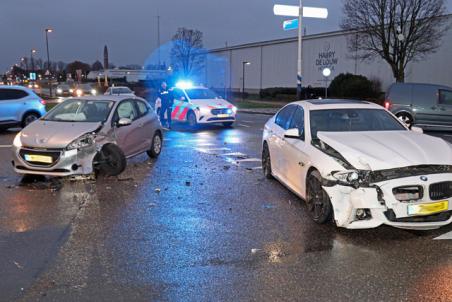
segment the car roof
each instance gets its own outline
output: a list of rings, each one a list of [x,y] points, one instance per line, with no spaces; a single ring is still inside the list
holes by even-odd
[[[147,101],[139,97],[133,97],[129,95],[119,95],[113,94],[115,95],[105,95],[93,96],[73,97],[66,99],[69,100],[71,99],[76,100],[97,101],[108,101],[119,102],[126,99],[135,99],[143,101]]]
[[[0,89],[14,89],[23,90],[28,92],[32,91],[32,90],[26,87],[18,85],[0,85]]]
[[[379,105],[365,101],[344,99],[314,99],[310,100],[300,101],[291,103],[303,106],[307,109],[312,110],[336,109],[350,109],[355,108],[366,109],[383,109],[383,107]]]

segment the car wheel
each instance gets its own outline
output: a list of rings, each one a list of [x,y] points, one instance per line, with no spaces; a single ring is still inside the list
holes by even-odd
[[[22,127],[24,128],[30,124],[38,119],[39,119],[39,115],[35,113],[27,113],[23,118],[22,123]]]
[[[262,156],[262,165],[264,176],[268,179],[273,179],[271,163],[271,159],[269,149],[267,144],[265,143],[263,147]]]
[[[189,126],[193,128],[197,126],[197,119],[195,113],[192,111],[190,111],[187,116],[187,119]]]
[[[96,164],[95,163],[95,168],[96,172],[98,172],[107,176],[114,176],[118,175],[124,171],[126,167],[127,163],[125,156],[123,152],[117,145],[113,144],[108,144],[103,147],[101,151],[97,154],[94,160]]]
[[[224,127],[229,127],[227,128],[231,127],[233,127],[231,126],[235,123],[233,122],[224,122],[222,123]]]
[[[399,120],[405,124],[408,128],[411,128],[413,125],[413,119],[411,115],[405,112],[400,112],[402,113],[397,113],[396,116]]]
[[[320,179],[321,179],[321,175],[318,171],[314,171],[309,174],[307,180],[307,184],[306,201],[308,213],[315,222],[321,224],[331,221],[333,215],[332,205],[329,198],[328,194],[323,190]]]
[[[157,158],[160,154],[162,149],[163,143],[162,137],[161,133],[157,131],[154,135],[153,139],[152,140],[152,144],[150,150],[147,151],[148,156],[152,158]]]

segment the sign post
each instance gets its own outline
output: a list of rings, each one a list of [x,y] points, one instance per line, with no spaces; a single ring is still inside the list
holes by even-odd
[[[297,75],[297,99],[300,100],[301,98],[302,86],[302,45],[302,23],[303,17],[316,18],[326,19],[328,15],[328,11],[326,8],[304,7],[303,6],[302,0],[299,0],[299,6],[281,5],[274,5],[274,14],[279,16],[298,17],[298,19],[290,20],[284,22],[283,27],[285,30],[289,30],[298,28],[298,34]]]

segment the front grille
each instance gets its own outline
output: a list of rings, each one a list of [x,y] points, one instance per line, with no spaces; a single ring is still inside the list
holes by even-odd
[[[384,212],[385,215],[388,220],[392,222],[416,222],[420,223],[435,222],[443,222],[449,220],[452,216],[452,211],[449,211],[431,215],[423,216],[416,216],[410,217],[396,218],[396,216],[393,210],[389,209],[388,211]]]
[[[223,108],[221,109],[212,109],[211,112],[213,115],[226,114],[230,114],[229,110],[231,109]]]
[[[232,117],[219,118],[215,117],[216,118],[210,118],[206,121],[233,121],[236,120]]]
[[[452,197],[452,181],[447,181],[449,182],[443,182],[432,184],[431,184],[429,189],[430,197],[431,200],[436,200],[447,199]]]
[[[46,167],[50,167],[56,164],[60,158],[61,154],[61,151],[57,150],[41,150],[33,149],[35,150],[27,149],[21,149],[19,152],[21,158],[26,162],[34,166]],[[36,155],[49,156],[53,159],[51,164],[45,163],[28,161],[25,159],[25,155]]]

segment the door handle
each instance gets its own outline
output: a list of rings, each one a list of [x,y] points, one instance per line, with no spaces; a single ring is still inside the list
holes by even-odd
[[[298,165],[301,167],[304,167],[306,165],[304,163],[300,161],[299,163],[298,161]]]
[[[440,107],[441,112],[442,111],[446,111],[446,108],[442,107]]]
[[[434,106],[430,108],[433,110],[436,110],[437,108],[438,107]]]

